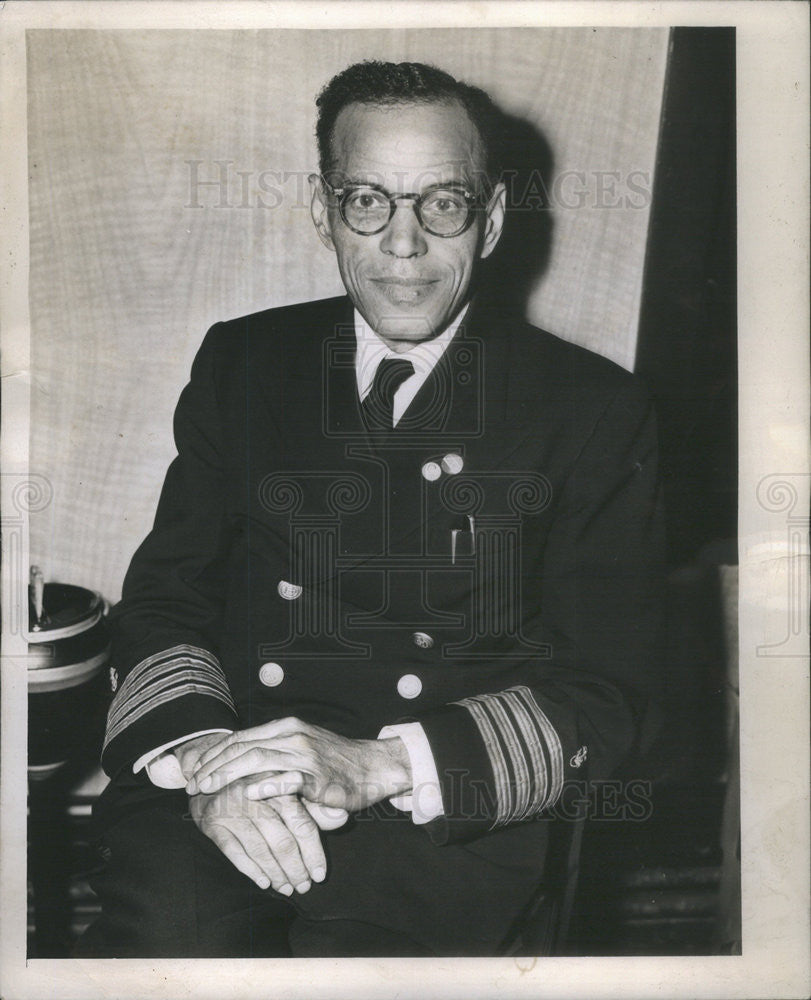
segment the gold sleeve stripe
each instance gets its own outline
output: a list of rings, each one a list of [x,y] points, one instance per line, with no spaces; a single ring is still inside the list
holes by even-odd
[[[494,827],[529,818],[554,804],[562,791],[564,766],[562,748],[558,734],[527,686],[517,686],[497,693],[474,696],[455,702],[469,711],[479,730],[489,757],[495,780],[496,812]]]
[[[496,698],[489,701],[487,707],[491,711],[506,744],[513,774],[512,793],[505,822],[514,821],[519,814],[527,811],[530,804],[532,777],[528,763],[529,744],[520,740],[509,713],[506,708],[509,698]],[[534,733],[529,739],[534,739]]]
[[[555,804],[563,789],[564,775],[564,761],[563,752],[559,736],[549,719],[537,703],[530,689],[522,686],[514,689],[516,693],[539,724],[543,736],[545,748],[550,760],[550,769],[548,794],[539,808],[548,808]]]
[[[186,659],[176,661],[176,669],[150,680],[149,686],[136,691],[128,701],[121,706],[114,719],[108,719],[108,726],[111,730],[124,728],[139,718],[153,707],[153,702],[162,697],[164,693],[182,686],[197,684],[203,685],[220,695],[224,694],[224,689],[216,681],[194,668],[194,664]]]
[[[198,694],[212,697],[224,703],[235,713],[235,707],[223,672],[217,659],[207,650],[183,643],[142,660],[125,678],[110,706],[104,743],[105,747],[128,727],[154,709],[172,700],[192,694]]]
[[[494,775],[497,812],[494,827],[506,822],[502,817],[505,804],[509,801],[510,794],[509,787],[509,776],[507,766],[495,729],[485,708],[479,704],[477,698],[469,698],[455,703],[466,708],[471,714],[479,729],[489,756]]]
[[[153,690],[160,689],[176,680],[198,677],[204,678],[212,685],[228,696],[228,689],[221,671],[206,663],[187,656],[165,659],[145,673],[141,674],[137,684],[128,686],[124,684],[112,704],[110,715],[111,724],[116,724],[150,698]]]
[[[528,755],[527,765],[528,775],[525,793],[516,803],[513,819],[518,820],[529,818],[537,811],[536,802],[546,802],[548,784],[546,759],[541,746],[536,737],[531,716],[519,697],[510,701],[509,707]]]

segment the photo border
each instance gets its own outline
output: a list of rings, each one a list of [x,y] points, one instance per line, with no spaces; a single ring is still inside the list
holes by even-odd
[[[0,819],[2,908],[0,912],[0,994],[3,1000],[154,997],[388,997],[630,997],[794,997],[809,993],[808,657],[763,651],[780,643],[789,614],[808,616],[788,582],[808,566],[808,449],[808,196],[809,36],[807,4],[786,2],[712,2],[404,3],[399,0],[316,3],[106,2],[7,2],[0,11],[0,106],[3,228],[0,263],[0,327],[3,337],[2,464],[3,558],[2,761]],[[27,284],[28,258],[25,30],[34,29],[365,27],[424,27],[427,7],[434,25],[445,27],[588,26],[736,26],[737,34],[738,102],[739,494],[743,952],[742,956],[582,958],[227,960],[26,960],[25,914],[26,700],[25,640],[16,627],[26,600],[18,568],[27,566],[27,508],[36,503],[35,491],[26,486],[30,372]],[[793,529],[801,548],[785,547]],[[766,570],[776,562],[784,568],[776,575]]]

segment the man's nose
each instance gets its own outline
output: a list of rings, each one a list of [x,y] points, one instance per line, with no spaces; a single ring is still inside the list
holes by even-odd
[[[396,209],[388,225],[383,233],[380,248],[383,252],[400,258],[407,258],[424,255],[427,251],[428,246],[424,233],[417,218],[413,201],[405,199],[396,203]]]

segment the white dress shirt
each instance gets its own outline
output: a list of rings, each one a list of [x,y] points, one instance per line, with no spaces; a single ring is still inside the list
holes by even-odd
[[[416,343],[405,353],[396,353],[370,328],[356,309],[354,315],[356,342],[356,379],[360,400],[364,400],[371,390],[378,364],[386,358],[403,358],[413,362],[414,374],[403,381],[393,397],[393,426],[397,424],[441,358],[454,336],[467,310],[467,305],[443,333],[431,340]],[[435,761],[423,728],[419,723],[414,722],[382,727],[377,739],[401,737],[408,753],[412,776],[412,789],[410,793],[392,797],[391,802],[398,809],[411,812],[413,823],[422,824],[443,814],[440,785]],[[189,734],[162,745],[139,758],[133,766],[133,772],[138,773],[145,767],[152,783],[163,788],[182,788],[186,783],[177,758],[169,750],[196,737],[212,733],[229,733],[227,729],[208,729]]]
[[[416,396],[449,345],[463,319],[468,307],[466,305],[459,315],[443,333],[429,341],[415,343],[407,352],[398,353],[391,349],[367,324],[359,312],[355,309],[354,320],[356,339],[356,377],[359,396],[362,402],[371,390],[377,368],[383,359],[404,359],[413,362],[414,374],[403,381],[393,396],[393,425],[396,426],[407,408]]]

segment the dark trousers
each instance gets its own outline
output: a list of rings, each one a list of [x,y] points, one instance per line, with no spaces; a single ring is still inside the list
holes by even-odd
[[[75,949],[76,957],[96,958],[181,957],[281,957],[407,955],[431,955],[430,951],[401,933],[359,920],[307,920],[288,900],[271,889],[262,890],[232,866],[216,845],[198,829],[188,812],[186,792],[131,787],[122,794],[112,785],[97,804],[94,819],[101,865],[89,880],[102,905],[102,915],[88,928]]]
[[[395,811],[358,818],[340,830],[323,836],[328,862],[328,880],[289,900],[270,890],[262,890],[240,873],[191,820],[185,791],[167,791],[129,779],[123,784],[111,783],[96,804],[93,817],[102,865],[90,880],[102,906],[102,915],[86,932],[75,950],[80,957],[319,957],[493,955],[537,888],[546,842],[542,829],[512,828],[482,838],[469,845],[438,846],[405,815]]]

